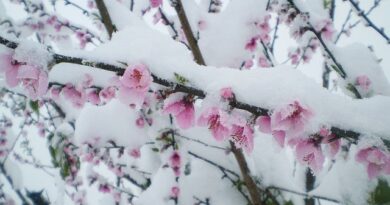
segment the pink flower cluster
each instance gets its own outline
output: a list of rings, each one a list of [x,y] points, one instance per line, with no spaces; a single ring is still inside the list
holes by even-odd
[[[310,120],[313,115],[312,111],[297,101],[293,102],[274,110],[270,116],[261,116],[257,118],[256,122],[259,127],[260,131],[272,135],[278,144],[282,147],[284,147],[287,141],[289,146],[293,147],[295,150],[297,159],[300,163],[308,166],[316,173],[322,169],[325,160],[324,151],[328,151],[326,153],[330,158],[334,158],[340,148],[340,140],[326,128],[321,128],[318,134],[310,137],[307,137],[304,132],[305,124]]]
[[[286,136],[291,139],[300,137],[304,131],[304,125],[306,124],[313,114],[310,110],[297,101],[292,102],[294,103],[290,103],[285,106],[283,106],[278,109],[274,110],[271,116],[262,116],[257,119],[257,124],[259,125],[262,132],[272,134],[278,142],[283,148]]]
[[[379,148],[375,147],[369,147],[367,148],[362,149],[357,153],[356,158],[356,160],[366,166],[367,172],[370,179],[372,179],[378,176],[383,173],[384,174],[390,174],[390,153],[384,151]]]
[[[22,62],[18,62],[13,59],[13,52],[7,52],[0,54],[0,73],[5,73],[6,85],[12,88],[17,86],[21,84],[27,92],[29,97],[34,100],[39,98],[46,94],[48,87],[48,76],[47,72],[43,68],[33,65],[29,65]]]
[[[51,96],[54,100],[58,100],[62,96],[71,102],[74,107],[79,108],[83,107],[86,102],[96,105],[101,105],[106,103],[117,96],[120,101],[133,107],[137,106],[139,107],[147,103],[146,95],[149,90],[149,87],[152,81],[152,78],[146,66],[142,64],[128,67],[120,78],[114,77],[108,86],[101,88],[93,85],[93,79],[91,75],[87,74],[83,77],[85,78],[82,82],[75,85],[68,83],[64,85],[58,84],[52,85],[50,89]],[[137,122],[137,126],[142,126],[144,122],[140,120]],[[151,124],[151,119],[147,119],[147,123]]]

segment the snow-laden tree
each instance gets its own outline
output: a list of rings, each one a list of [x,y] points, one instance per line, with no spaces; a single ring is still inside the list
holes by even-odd
[[[384,204],[389,203],[390,143],[390,86],[382,66],[389,60],[389,34],[369,15],[384,7],[381,12],[388,12],[389,2],[378,0],[365,1],[307,0],[42,0],[0,0],[0,114],[0,204],[93,204],[184,205]],[[349,39],[356,33],[362,31],[373,37]],[[376,47],[382,47],[382,52],[375,52]]]

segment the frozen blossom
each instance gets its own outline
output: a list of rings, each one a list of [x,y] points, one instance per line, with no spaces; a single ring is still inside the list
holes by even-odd
[[[125,71],[123,75],[120,79],[121,84],[119,88],[119,98],[123,103],[128,104],[134,104],[140,106],[143,102],[145,98],[152,80],[151,74],[146,66],[147,65],[139,64],[137,65],[129,66]]]
[[[195,112],[193,102],[193,97],[190,95],[186,95],[182,93],[175,93],[170,95],[166,100],[165,98],[163,112],[166,113],[172,114],[175,118],[180,128],[185,129],[192,127],[194,125],[195,117]]]
[[[315,140],[311,139],[308,139],[304,140],[300,140],[296,145],[295,149],[297,158],[299,162],[308,166],[316,173],[317,173],[322,169],[325,158],[322,151],[320,146],[319,145]]]
[[[374,147],[367,147],[369,148],[362,149],[357,153],[356,158],[357,161],[365,165],[366,167],[369,178],[372,179],[383,173],[384,174],[390,174],[390,154],[378,148]]]
[[[253,149],[254,145],[254,131],[252,125],[240,116],[235,116],[237,117],[233,117],[232,122],[233,120],[231,127],[231,134],[232,140],[238,148],[243,148],[247,153],[251,153]]]
[[[16,77],[20,82],[22,82],[23,87],[28,91],[28,96],[32,99],[37,99],[42,96],[45,95],[48,89],[48,77],[47,72],[34,66],[24,65],[23,65],[19,67],[18,74]]]
[[[229,115],[224,111],[217,107],[210,107],[205,110],[198,119],[198,125],[201,126],[207,126],[212,133],[213,137],[218,141],[222,141],[228,137],[231,129],[231,125],[229,119]]]

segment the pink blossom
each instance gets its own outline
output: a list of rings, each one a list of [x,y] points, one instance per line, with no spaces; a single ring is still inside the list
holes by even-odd
[[[207,109],[201,114],[201,115],[198,120],[198,125],[203,126],[208,126],[211,131],[214,138],[218,141],[224,140],[228,137],[230,132],[231,126],[229,122],[229,115],[224,111],[217,107],[211,107]]]
[[[327,144],[328,151],[329,149],[329,154],[331,158],[334,158],[339,151],[341,146],[341,142],[339,138],[338,140],[335,135],[331,133],[328,129],[324,128],[321,128],[319,135],[323,137],[322,141],[326,146]]]
[[[96,8],[95,2],[92,0],[88,0],[87,5],[89,9],[93,9]]]
[[[356,85],[362,88],[363,90],[368,91],[371,84],[371,80],[365,75],[361,75],[357,77],[356,80],[355,85]]]
[[[88,102],[89,102],[95,105],[99,105],[101,102],[99,95],[97,90],[89,90],[91,91],[87,92],[87,97],[86,95]]]
[[[180,188],[176,186],[175,186],[171,188],[171,197],[176,198],[179,196],[180,192]]]
[[[76,33],[76,37],[79,41],[80,45],[81,48],[85,48],[85,47],[88,41],[89,43],[90,39],[90,35],[85,32],[81,31],[77,31]]]
[[[270,42],[270,37],[267,33],[263,33],[259,35],[259,40],[260,38],[261,42],[266,43],[266,44]]]
[[[150,4],[152,8],[155,8],[160,6],[161,4],[162,6],[162,0],[150,0]]]
[[[231,88],[232,87],[224,87],[226,88],[222,88],[220,91],[220,95],[223,99],[228,100],[232,100],[234,98],[234,94]]]
[[[234,121],[232,124],[231,134],[233,141],[238,148],[244,148],[244,149],[247,153],[251,153],[253,149],[254,144],[253,139],[253,132],[254,132],[251,125],[247,123],[247,121],[241,117],[239,116],[235,116],[233,120]]]
[[[370,179],[372,179],[377,176],[381,174],[381,173],[390,174],[390,157],[389,153],[384,152],[378,148],[374,147],[370,147],[361,150],[357,153],[356,158],[357,161],[367,166],[367,172]]]
[[[271,126],[272,130],[286,131],[286,136],[291,137],[295,137],[300,134],[304,131],[304,127],[307,122],[313,115],[311,111],[307,108],[302,105],[297,101],[294,102],[275,110],[271,116]]]
[[[253,60],[251,59],[249,59],[245,61],[244,64],[244,68],[247,68],[248,69],[252,67],[253,65]]]
[[[145,123],[145,121],[143,117],[141,116],[136,119],[136,123],[137,127],[142,128],[144,127]]]
[[[179,153],[175,151],[174,153],[173,151],[173,153],[169,159],[171,167],[180,167],[181,165],[181,157]]]
[[[119,88],[119,100],[126,104],[134,104],[138,106],[142,105],[143,102],[148,91],[149,87],[152,82],[152,78],[150,73],[146,66],[142,64],[138,64],[140,65],[129,66],[125,71],[123,75],[120,79],[121,84]]]
[[[4,54],[0,54],[0,72],[4,72],[7,85],[10,87],[14,87],[18,85],[19,84],[19,80],[17,78],[18,72],[20,65],[13,60],[12,55],[14,54],[10,53],[2,53]]]
[[[130,150],[129,155],[137,159],[138,158],[140,158],[141,154],[140,150],[141,149],[138,148]]]
[[[18,80],[21,81],[24,87],[28,92],[29,97],[33,99],[34,100],[42,96],[47,93],[48,87],[48,76],[46,72],[34,66],[26,65],[22,65],[19,69],[17,77]]]
[[[261,33],[269,33],[271,31],[271,27],[270,27],[269,23],[268,23],[271,17],[271,15],[266,15],[263,20],[259,25],[258,23],[258,27],[260,28]]]
[[[84,93],[77,90],[74,86],[70,84],[66,84],[64,88],[62,89],[62,93],[64,96],[66,98],[72,102],[73,106],[79,108],[83,106],[86,100],[85,94]]]
[[[264,55],[263,55],[259,57],[259,61],[258,62],[259,66],[263,68],[267,68],[271,66],[267,59]]]
[[[200,20],[198,23],[198,26],[199,30],[205,30],[207,26],[206,22],[204,20]]]
[[[257,37],[254,37],[250,39],[245,46],[245,49],[251,51],[249,52],[254,52],[257,46]]]
[[[46,21],[46,23],[50,25],[54,24],[57,20],[57,17],[53,15],[54,16],[49,16]]]
[[[280,130],[272,130],[271,125],[271,118],[268,116],[261,116],[257,118],[256,123],[258,126],[259,124],[259,129],[260,131],[268,134],[272,134],[274,138],[280,146],[280,147],[284,147],[285,141],[285,132]]]
[[[327,40],[331,41],[334,33],[335,31],[333,27],[332,21],[330,19],[326,19],[321,21],[316,25],[316,30],[320,32],[321,32],[322,36]]]
[[[36,125],[38,129],[38,133],[40,137],[44,137],[45,135],[45,128],[44,123],[40,123],[42,122],[38,123],[36,124],[38,125]]]
[[[193,101],[192,97],[184,94],[182,93],[173,93],[164,101],[164,105],[163,112],[166,113],[173,114],[180,128],[185,129],[192,127],[194,123],[195,117],[195,115]]]
[[[303,164],[307,165],[316,173],[322,169],[323,165],[325,159],[320,146],[316,144],[314,140],[310,139],[306,139],[304,140],[300,140],[297,144],[295,149],[297,158],[300,163]]]
[[[60,88],[56,87],[51,87],[50,92],[51,96],[53,100],[57,100],[59,97],[61,90]]]
[[[111,189],[108,184],[100,184],[98,190],[103,193],[110,193],[111,191]]]
[[[175,176],[180,176],[181,157],[178,152],[174,151],[174,152],[169,159],[170,165],[174,172]]]
[[[83,158],[83,161],[90,162],[92,162],[94,158],[94,154],[91,152],[87,153],[86,153]]]
[[[105,102],[107,102],[114,98],[115,97],[116,89],[116,88],[112,86],[110,86],[103,88],[99,93],[99,97]]]

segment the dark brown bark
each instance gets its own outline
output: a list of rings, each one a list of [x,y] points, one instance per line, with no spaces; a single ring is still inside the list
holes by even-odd
[[[113,24],[106,6],[104,2],[104,0],[95,0],[96,4],[102,19],[104,25],[106,29],[110,39],[111,39],[112,35],[113,32],[116,31],[114,24]]]

